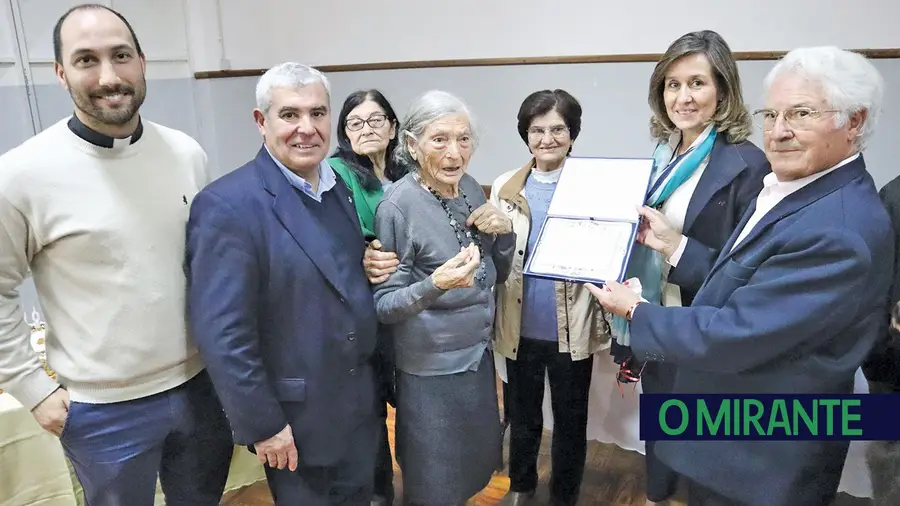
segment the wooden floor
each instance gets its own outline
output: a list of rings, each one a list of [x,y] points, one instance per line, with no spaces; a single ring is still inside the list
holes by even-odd
[[[589,441],[584,477],[578,506],[645,506],[646,499],[643,493],[644,485],[643,456],[639,453],[626,451],[616,446]],[[223,497],[222,506],[272,506],[273,502],[265,482],[261,482],[231,493]],[[509,480],[505,470],[495,474],[488,486],[469,502],[470,506],[496,506],[508,490]],[[539,457],[539,485],[534,504],[549,504],[547,485],[550,468],[549,448],[550,434],[545,430]],[[841,494],[833,506],[866,506],[872,503],[868,501]],[[399,467],[394,463],[395,472],[394,483],[396,494],[395,504],[401,504],[402,484]],[[388,424],[392,449],[393,445],[394,412],[390,408],[388,416]],[[681,493],[671,502],[671,506],[686,506],[685,494]],[[508,435],[504,445],[504,451],[508,451]]]

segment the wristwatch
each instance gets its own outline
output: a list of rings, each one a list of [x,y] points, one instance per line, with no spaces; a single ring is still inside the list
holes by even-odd
[[[643,301],[638,301],[632,305],[626,313],[625,317],[627,321],[631,321],[633,316],[633,314],[636,308],[639,304],[643,303]]]

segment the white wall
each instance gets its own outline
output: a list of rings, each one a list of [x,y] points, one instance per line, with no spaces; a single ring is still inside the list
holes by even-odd
[[[192,46],[192,60],[196,70],[264,68],[283,61],[298,61],[314,65],[366,63],[395,61],[609,54],[660,53],[678,36],[697,29],[719,30],[735,51],[787,50],[802,45],[834,44],[846,48],[900,48],[900,3],[896,0],[758,0],[744,3],[719,0],[692,0],[684,3],[667,0],[631,0],[622,2],[597,0],[461,0],[440,3],[427,0],[386,0],[379,2],[351,0],[190,0],[196,19],[191,25],[208,44]],[[221,50],[216,32],[220,22],[222,30]]]
[[[25,86],[25,77],[18,47],[16,36],[17,31],[12,10],[12,4],[0,0],[0,109],[3,119],[0,123],[0,154],[34,134],[34,128],[32,123],[29,99]]]
[[[70,97],[59,85],[53,70],[52,30],[57,20],[68,8],[83,2],[76,0],[0,0],[0,111],[3,119],[0,123],[0,154],[17,145],[39,131],[71,113],[72,107]],[[198,113],[194,98],[193,74],[189,56],[185,4],[195,0],[99,0],[122,12],[133,26],[147,56],[148,97],[142,112],[145,117],[182,130],[199,138]],[[28,313],[40,303],[29,279],[20,289],[23,308]]]
[[[192,81],[193,73],[190,62],[186,5],[195,0],[101,0],[98,2],[118,10],[128,19],[137,35],[147,60],[148,97],[144,109],[147,117],[196,135],[198,119],[194,102]],[[32,85],[27,88],[34,96],[34,112],[35,124],[38,131],[69,115],[71,111],[70,97],[60,86],[54,71],[54,57],[52,31],[59,17],[71,7],[84,2],[77,0],[0,0],[0,3],[8,3],[14,9],[20,29],[16,42],[24,59],[22,69]]]
[[[611,54],[661,53],[673,39],[688,31],[707,28],[719,31],[736,51],[787,50],[801,45],[832,44],[847,48],[900,48],[900,31],[895,28],[900,15],[900,2],[893,0],[865,0],[852,5],[844,0],[759,0],[744,7],[723,0],[695,0],[684,5],[665,0],[633,0],[626,2],[575,0],[458,0],[432,3],[426,0],[387,0],[380,2],[353,0],[99,0],[121,11],[134,26],[148,57],[148,80],[187,77],[192,71],[261,68],[288,60],[320,65],[425,60]],[[36,84],[53,83],[51,30],[58,16],[79,0],[12,0],[21,10],[25,46]],[[0,0],[0,81],[13,58],[15,36],[3,16],[9,11],[8,0]]]
[[[0,3],[0,86],[15,86],[23,84],[23,76],[18,61],[14,24],[9,4]]]
[[[167,79],[192,77],[192,70],[189,63],[185,9],[185,0],[94,0],[99,3],[115,8],[128,19],[135,31],[147,56],[147,79]],[[24,42],[33,80],[36,85],[56,84],[56,79],[53,70],[53,59],[52,30],[58,18],[70,7],[85,2],[77,0],[12,0],[19,4],[24,32]]]

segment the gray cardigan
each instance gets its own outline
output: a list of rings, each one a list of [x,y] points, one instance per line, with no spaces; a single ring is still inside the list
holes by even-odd
[[[375,211],[375,232],[385,251],[398,253],[400,264],[388,280],[376,286],[374,294],[379,320],[389,326],[393,337],[397,368],[411,375],[445,375],[475,369],[492,338],[494,313],[493,285],[504,282],[509,273],[515,246],[515,233],[496,236],[480,233],[487,277],[470,288],[442,290],[435,286],[430,276],[437,268],[459,252],[460,245],[446,212],[434,195],[417,183],[412,174],[408,174],[388,189]],[[464,174],[459,185],[474,210],[486,202],[482,188],[474,178]],[[445,200],[457,221],[464,226],[469,210],[461,194],[457,199]]]

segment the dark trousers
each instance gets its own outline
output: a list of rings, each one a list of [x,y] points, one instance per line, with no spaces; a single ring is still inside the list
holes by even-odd
[[[654,502],[660,502],[669,498],[676,493],[678,475],[655,455],[655,441],[647,440],[645,444],[646,490],[647,499]],[[647,362],[641,377],[642,391],[646,393],[671,393],[674,384],[675,369],[671,364],[656,362]]]
[[[873,489],[873,506],[884,506],[900,504],[900,463],[900,441],[873,441],[868,444],[867,455],[867,461]]]
[[[375,466],[374,494],[386,498],[389,505],[393,500],[394,496],[393,479],[393,464],[390,446],[388,430],[386,418],[380,417],[378,421],[379,427],[379,443]]]
[[[543,428],[542,405],[543,401],[545,370],[549,378],[554,425],[552,433],[552,469],[550,487],[553,504],[573,505],[577,502],[585,463],[587,443],[586,436],[589,391],[593,366],[593,357],[573,362],[569,354],[558,352],[558,342],[521,338],[516,361],[507,359],[510,431],[510,453],[509,462],[510,490],[518,492],[533,491],[537,485],[537,460]]]
[[[387,499],[387,503],[391,504],[394,498],[393,477],[393,463],[389,439],[389,433],[386,420],[388,415],[388,404],[394,405],[395,375],[395,368],[393,352],[393,337],[388,328],[381,326],[378,333],[378,344],[373,361],[374,372],[379,389],[379,404],[378,408],[379,420],[379,443],[376,458],[374,480],[374,494]]]
[[[894,506],[900,504],[900,456],[900,441],[872,441],[868,444],[866,458],[868,468],[870,472],[873,494],[873,506]],[[870,392],[874,394],[891,394],[896,395],[900,394],[900,384],[892,383],[870,382]],[[896,371],[900,375],[900,370]]]
[[[690,479],[683,478],[687,485],[688,497],[688,506],[744,506],[743,503],[738,502],[728,498]]]
[[[86,506],[153,506],[158,477],[168,506],[214,506],[219,504],[226,482],[234,448],[231,431],[207,373],[204,371],[182,385],[165,392],[130,401],[108,404],[70,403],[69,412],[60,440],[84,491]]]
[[[348,442],[346,456],[335,465],[326,467],[314,466],[305,466],[301,463],[294,472],[287,469],[274,469],[265,464],[264,468],[270,490],[276,506],[369,506],[373,493],[373,475],[379,438],[378,418],[374,417],[364,421],[352,433],[347,434]],[[297,448],[302,460],[303,448]]]

